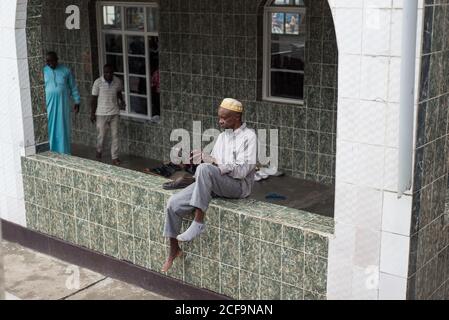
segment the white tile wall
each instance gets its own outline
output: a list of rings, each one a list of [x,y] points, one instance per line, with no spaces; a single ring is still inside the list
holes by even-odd
[[[357,266],[353,267],[352,286],[352,299],[359,300],[378,300],[378,292],[379,272],[377,266],[372,266],[368,268],[361,268]]]
[[[383,189],[393,192],[397,190],[398,182],[398,177],[399,173],[398,169],[399,165],[399,148],[385,148],[385,156],[384,173],[385,171],[384,178],[384,182]]]
[[[380,255],[380,240],[381,236],[380,231],[364,228],[357,227],[356,229],[355,250],[354,259],[353,261],[354,265],[360,268],[368,268],[379,265]]]
[[[336,13],[335,20],[335,24],[338,25],[349,24],[354,27],[351,29],[344,28],[338,29],[337,27],[336,32],[337,38],[340,40],[339,45],[342,49],[341,53],[350,54],[360,54],[362,49],[362,34],[363,12],[361,8],[337,8]]]
[[[391,10],[385,10],[380,7],[368,6],[364,11],[363,21],[364,21],[363,27],[362,44],[362,53],[365,55],[372,55],[377,56],[388,55],[390,52],[390,30],[389,26],[391,22]],[[376,3],[382,4],[382,0],[376,0]]]
[[[386,127],[386,118],[387,106],[385,103],[373,101],[363,101],[356,99],[350,99],[342,98],[338,110],[341,125],[337,129],[340,138],[344,140],[376,145],[383,145],[385,141]]]
[[[381,249],[380,267],[380,271],[382,272],[401,277],[406,278],[408,273],[409,247],[410,249],[410,237],[405,236],[388,232],[382,232]]]
[[[403,9],[399,10],[395,9],[397,10],[392,10],[391,29],[391,35],[390,39],[391,43],[391,55],[394,56],[399,57],[401,56],[402,28],[402,10]]]
[[[25,29],[26,13],[26,0],[2,0],[0,4],[0,37],[2,41],[0,48],[0,68],[2,72],[0,83],[0,143],[2,154],[0,165],[0,217],[21,225],[26,225],[23,189],[21,174],[21,164],[20,157],[26,153],[33,154],[34,146],[34,134],[32,121],[29,76],[28,72]]]
[[[356,128],[357,132],[354,136],[356,141],[364,144],[379,145],[383,145],[385,140],[386,114],[386,104],[382,102],[370,101],[360,101],[358,105],[357,112],[358,117],[357,122],[353,124]]]
[[[341,262],[341,264],[347,265],[352,265],[354,258],[355,249],[356,231],[354,227],[349,224],[341,223],[343,222],[336,221],[335,234],[335,238],[329,244],[329,259],[331,260],[335,259]]]
[[[390,9],[391,7],[391,0],[364,0],[364,4],[366,8],[373,8],[386,9]]]
[[[386,121],[385,146],[395,148],[399,148],[399,130],[398,126],[399,120],[399,103],[389,103],[387,106],[386,117]]]
[[[408,272],[409,237],[411,214],[411,196],[404,196],[401,200],[396,199],[398,168],[399,98],[401,56],[402,0],[331,0],[330,4],[334,16],[339,54],[339,78],[335,204],[335,238],[331,239],[329,250],[328,299],[405,299],[406,285],[404,278]],[[423,13],[420,9],[417,36],[417,58],[420,52]],[[423,8],[423,0],[418,3]]]
[[[338,183],[336,190],[336,197],[335,210],[342,213],[335,219],[339,222],[351,225],[351,224],[374,230],[379,230],[381,225],[382,199],[382,192],[376,189],[345,183]]]
[[[350,54],[339,53],[339,70],[338,77],[339,81],[338,86],[339,94],[339,98],[352,98],[359,99],[360,95],[361,67],[361,59],[360,55],[356,55]]]
[[[352,291],[353,272],[352,267],[353,269],[352,263],[345,264],[342,262],[338,264],[335,263],[329,264],[328,273],[330,275],[338,275],[338,277],[328,277],[327,299],[332,300],[350,300],[353,296]]]
[[[406,300],[407,279],[387,274],[381,272],[379,282],[380,280],[379,287],[379,300]]]
[[[375,101],[386,101],[387,99],[388,82],[389,62],[389,58],[380,56],[362,56],[361,81],[361,98],[363,99]]]
[[[389,72],[389,76],[388,97],[388,101],[391,102],[399,103],[400,99],[400,78],[401,58],[397,57],[393,57],[390,59]]]
[[[383,147],[364,144],[358,144],[356,150],[356,165],[353,169],[355,172],[357,177],[357,185],[380,189],[382,188],[383,180],[383,175],[384,157],[385,153]]]
[[[411,221],[411,217],[410,213],[412,209],[412,196],[404,196],[399,199],[396,193],[384,191],[383,194],[383,202],[382,225],[382,230],[388,232],[397,234],[405,236],[410,236]]]

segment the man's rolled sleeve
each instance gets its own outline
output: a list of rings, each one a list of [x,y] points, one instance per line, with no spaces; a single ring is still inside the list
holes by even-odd
[[[92,90],[92,95],[95,96],[99,96],[99,82],[96,80],[93,85]]]
[[[244,179],[250,172],[254,170],[256,166],[257,150],[257,140],[255,134],[248,138],[250,139],[245,140],[242,147],[237,150],[236,159],[235,163],[218,166],[223,174],[228,174],[232,177],[236,179]]]

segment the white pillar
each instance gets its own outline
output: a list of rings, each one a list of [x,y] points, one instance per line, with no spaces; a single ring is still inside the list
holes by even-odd
[[[0,69],[2,73],[0,80],[0,148],[1,152],[0,163],[0,218],[25,226],[26,222],[21,170],[21,157],[28,153],[33,153],[34,135],[32,120],[32,115],[27,57],[26,32],[25,34],[27,0],[1,0],[0,5],[0,38],[2,42],[0,49]]]
[[[405,299],[408,267],[412,197],[408,190],[401,199],[397,199],[399,175],[399,126],[401,63],[403,54],[401,49],[403,4],[409,0],[328,0],[333,14],[339,54],[338,87],[338,108],[335,199],[335,234],[329,245],[328,299]],[[413,35],[418,37],[413,55],[419,56],[422,24],[418,24],[418,32]],[[419,0],[418,23],[423,19],[423,0]],[[412,115],[417,106],[416,95],[409,106]],[[413,78],[412,88],[418,87],[418,78]]]
[[[1,224],[1,220],[0,223],[0,300],[4,300],[5,299],[4,286],[4,277],[3,258],[3,248],[2,239]]]

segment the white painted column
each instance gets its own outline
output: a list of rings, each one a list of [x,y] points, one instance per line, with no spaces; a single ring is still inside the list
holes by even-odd
[[[4,300],[5,298],[5,291],[4,276],[3,257],[3,248],[2,239],[1,224],[1,220],[0,223],[0,300]]]
[[[0,5],[0,37],[2,41],[0,48],[0,68],[2,76],[0,78],[0,148],[1,152],[0,163],[0,218],[22,225],[26,225],[21,169],[21,156],[34,153],[34,138],[27,57],[26,37],[25,33],[27,0],[1,0]]]
[[[402,5],[404,0],[328,0],[334,17],[339,53],[338,107],[335,206],[335,237],[330,241],[328,279],[328,299],[405,299],[408,267],[412,197],[410,192],[397,200],[399,143],[399,96],[401,55]],[[419,21],[422,17],[423,0],[419,0]],[[417,39],[417,49],[420,53],[421,38]],[[422,23],[418,24],[418,36],[422,33]],[[415,82],[418,87],[418,77]]]

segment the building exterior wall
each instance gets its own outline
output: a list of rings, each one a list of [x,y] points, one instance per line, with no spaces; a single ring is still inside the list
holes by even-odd
[[[307,24],[308,30],[306,48],[305,97],[304,105],[290,105],[261,101],[263,36],[262,31],[263,5],[266,1],[255,0],[243,1],[190,1],[166,0],[160,4],[160,30],[161,124],[157,125],[122,119],[120,134],[122,151],[134,155],[140,155],[159,160],[168,160],[170,149],[175,143],[169,140],[172,129],[183,128],[189,130],[192,135],[192,121],[202,121],[203,130],[217,128],[216,117],[217,106],[224,97],[233,97],[242,100],[246,107],[245,116],[250,127],[257,129],[279,129],[280,167],[289,175],[330,184],[334,182],[335,162],[337,71],[337,48],[331,13],[326,1],[307,1]],[[82,95],[82,109],[79,117],[73,117],[73,138],[76,143],[95,146],[95,127],[90,122],[89,96],[91,84],[100,71],[94,59],[98,59],[94,0],[60,1],[44,0],[45,7],[53,8],[42,12],[42,38],[44,49],[58,51],[62,63],[66,63],[75,73]],[[82,19],[81,30],[69,31],[62,27],[65,7],[70,4],[79,5],[82,17],[91,17]]]
[[[433,245],[427,247],[426,228],[413,233],[417,212],[421,217],[422,211],[417,209],[418,190],[415,177],[413,220],[412,215],[412,194],[407,194],[399,201],[396,196],[398,136],[398,90],[399,83],[401,13],[403,1],[391,1],[329,0],[335,27],[339,51],[338,80],[338,122],[336,184],[335,235],[330,241],[327,286],[327,297],[331,299],[345,299],[425,298],[428,294],[441,297],[442,285],[438,289],[439,278],[426,275],[442,275],[438,271],[438,258],[416,259],[421,268],[413,275],[413,262],[417,251],[426,254],[426,248],[435,253]],[[43,58],[41,49],[37,46],[41,32],[33,18],[27,23],[27,35],[35,33],[39,36],[28,38],[28,53],[31,85],[24,92],[31,92],[32,112],[35,124],[44,119],[39,108],[43,107],[41,100],[43,87],[37,70],[41,70]],[[425,70],[426,59],[431,61],[439,56],[441,49],[431,54],[421,53],[422,21],[424,17],[424,1],[420,1],[417,57],[418,65],[423,64],[421,70]],[[423,163],[436,149],[431,142],[440,140],[437,135],[415,153],[415,164]],[[41,16],[40,0],[29,0],[27,9],[29,18]],[[35,125],[34,131],[37,143],[45,142],[46,125]],[[436,185],[435,190],[441,190],[439,179],[424,173],[426,182],[421,187]],[[10,2],[2,2],[2,12],[8,12],[2,22],[14,17]],[[22,130],[4,129],[6,125],[2,125],[2,141],[11,134]],[[17,52],[11,56],[9,51],[1,55],[6,57],[8,66],[17,59]],[[422,283],[431,278],[432,290],[416,284]],[[12,157],[4,165],[21,166]],[[2,218],[5,212],[18,212],[15,210],[4,210],[7,206],[2,199]],[[10,37],[12,25],[8,24],[7,31],[2,27],[6,37]],[[9,93],[9,84],[1,82],[1,89]],[[435,230],[435,224],[430,223],[428,230]],[[429,204],[423,206],[419,200],[420,208],[429,208]],[[2,178],[2,191],[7,190]],[[417,134],[417,146],[421,135]],[[9,81],[15,79],[14,72]],[[428,118],[435,122],[433,115]],[[415,168],[415,175],[419,177],[418,172]],[[16,41],[21,37],[16,34]]]
[[[447,218],[448,210],[447,186],[448,178],[448,159],[449,137],[448,133],[449,73],[449,3],[445,1],[426,1],[424,8],[424,23],[421,60],[421,66],[419,89],[419,106],[418,111],[415,156],[416,158],[414,176],[413,203],[409,265],[407,287],[407,298],[412,299],[449,299],[449,222]]]

